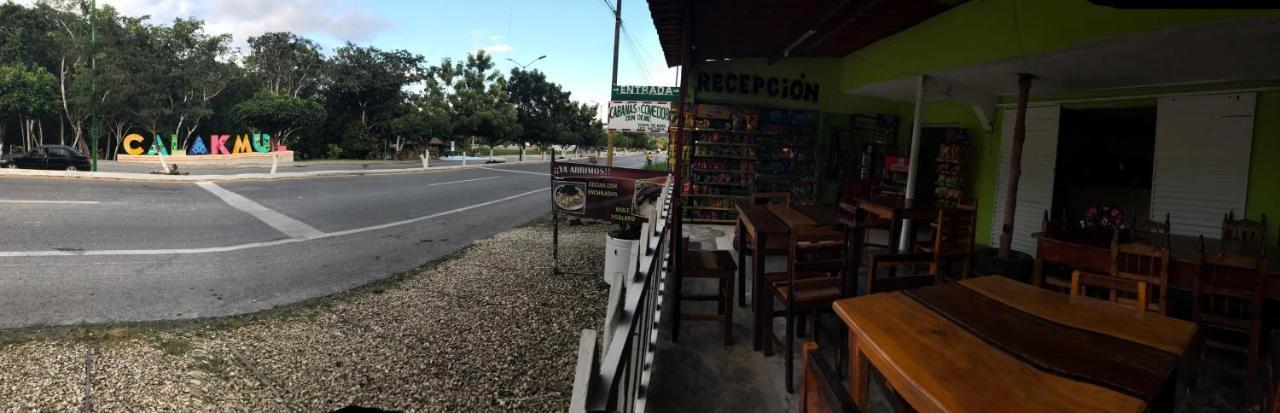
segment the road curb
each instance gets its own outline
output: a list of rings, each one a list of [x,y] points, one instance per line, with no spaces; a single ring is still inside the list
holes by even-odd
[[[273,174],[265,173],[252,173],[225,175],[168,175],[137,173],[109,172],[79,172],[14,169],[0,169],[0,177],[52,178],[117,181],[182,182],[222,182],[275,180],[319,177],[385,175],[424,173],[513,165],[528,165],[551,162],[547,160],[528,160],[499,163],[480,163],[469,165],[455,165],[425,168],[380,169],[370,170],[347,170],[296,172],[286,172]]]

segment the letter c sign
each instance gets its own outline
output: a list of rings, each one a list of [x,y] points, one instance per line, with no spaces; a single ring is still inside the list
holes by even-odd
[[[135,134],[129,134],[122,140],[122,144],[126,153],[130,155],[139,155],[143,154],[144,150],[141,143],[144,139],[141,135]]]

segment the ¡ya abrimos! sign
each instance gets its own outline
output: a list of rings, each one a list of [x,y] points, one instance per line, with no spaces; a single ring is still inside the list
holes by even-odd
[[[232,150],[228,151],[226,146],[232,135],[211,135],[208,148],[204,143],[203,137],[197,136],[191,147],[186,150],[186,155],[200,155],[241,154],[254,152],[261,153],[271,153],[270,135],[254,133],[250,135],[237,135],[234,141]],[[146,151],[147,155],[167,155],[180,152],[177,135],[172,135],[167,149],[162,135],[157,135],[150,148]],[[129,134],[121,141],[124,151],[129,155],[140,155],[144,154],[143,136],[136,134]]]

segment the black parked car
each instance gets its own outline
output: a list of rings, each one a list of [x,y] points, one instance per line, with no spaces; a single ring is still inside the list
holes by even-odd
[[[80,153],[70,146],[60,145],[44,145],[21,154],[15,154],[2,161],[4,167],[30,169],[45,169],[75,171],[91,171],[91,163],[89,157]]]

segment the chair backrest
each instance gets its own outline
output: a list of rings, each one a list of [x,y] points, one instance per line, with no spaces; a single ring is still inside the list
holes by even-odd
[[[1133,227],[1134,231],[1141,232],[1159,234],[1170,234],[1170,214],[1167,212],[1163,222],[1159,222],[1146,219],[1136,219]]]
[[[1087,295],[1088,290],[1097,289],[1106,291],[1106,299],[1114,303],[1123,303],[1127,302],[1125,295],[1136,296],[1132,301],[1139,314],[1147,312],[1147,292],[1149,288],[1145,281],[1125,279],[1076,270],[1072,274],[1072,278],[1070,290],[1070,296],[1074,298]]]
[[[1153,309],[1168,316],[1168,306],[1167,301],[1170,255],[1167,245],[1155,246],[1142,242],[1119,243],[1118,238],[1113,238],[1111,249],[1112,262],[1110,268],[1110,276],[1118,278],[1141,281],[1145,282],[1151,290],[1146,293],[1149,302],[1157,304]]]
[[[934,239],[934,249],[939,256],[971,253],[974,245],[974,238],[976,226],[976,211],[974,207],[964,205],[951,208],[939,208],[936,224],[937,228]]]
[[[865,294],[870,294],[918,288],[934,285],[941,282],[940,275],[929,273],[919,274],[914,267],[921,265],[932,265],[932,256],[928,254],[881,254],[873,256],[867,278]],[[880,278],[881,269],[903,267],[911,269],[910,274],[899,274],[894,277]]]
[[[762,192],[752,194],[752,203],[755,205],[791,205],[790,193],[786,192]]]
[[[1266,216],[1263,214],[1260,221],[1254,221],[1246,219],[1235,220],[1233,211],[1228,211],[1224,216],[1221,239],[1248,242],[1258,242],[1265,243]]]
[[[1260,253],[1248,256],[1227,252],[1209,253],[1205,251],[1203,235],[1199,240],[1196,265],[1198,272],[1194,282],[1193,292],[1195,300],[1193,307],[1193,318],[1198,321],[1202,313],[1241,320],[1251,320],[1261,317],[1262,307],[1264,301],[1263,284],[1267,276],[1267,258],[1265,254],[1265,245],[1260,246]]]

